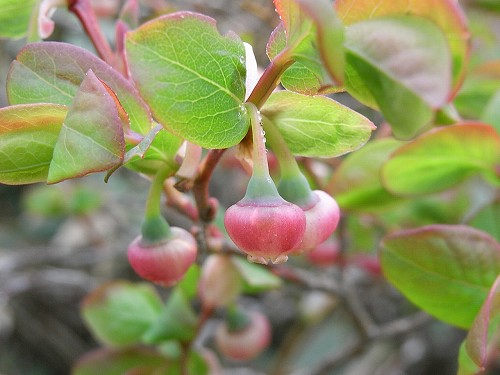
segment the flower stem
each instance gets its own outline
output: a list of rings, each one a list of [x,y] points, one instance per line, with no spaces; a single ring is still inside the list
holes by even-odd
[[[280,166],[281,178],[278,186],[278,190],[281,196],[286,200],[302,206],[308,206],[313,198],[311,189],[307,180],[300,170],[296,160],[278,129],[274,124],[267,122],[265,124],[266,137],[278,160]]]
[[[276,56],[266,68],[256,85],[254,89],[247,100],[247,103],[252,103],[259,109],[262,107],[279,83],[283,73],[289,66],[293,64],[294,60],[290,57],[290,49],[286,48]]]
[[[269,144],[277,158],[280,166],[281,177],[288,177],[295,176],[301,173],[297,163],[294,157],[284,139],[276,126],[273,123],[267,122],[263,125],[266,133],[266,138]]]
[[[268,198],[280,198],[278,191],[271,177],[270,178],[267,156],[267,151],[265,145],[265,141],[263,129],[261,125],[261,118],[260,113],[257,108],[253,103],[246,103],[246,107],[249,113],[250,117],[253,139],[253,171],[252,176],[248,184],[245,199],[250,200]]]
[[[261,123],[261,116],[259,111],[256,106],[252,103],[247,103],[246,106],[250,116],[253,140],[253,175],[259,177],[266,177],[269,175],[269,171],[267,159],[267,153],[265,145],[266,141]]]
[[[116,68],[116,60],[112,50],[109,44],[101,30],[98,23],[97,18],[91,5],[90,0],[68,0],[68,10],[72,12],[77,16],[99,55],[102,59],[112,66]]]
[[[163,191],[163,186],[165,181],[173,172],[173,171],[170,165],[165,165],[157,171],[150,188],[146,203],[145,218],[141,229],[143,240],[148,243],[154,243],[169,237],[171,233],[170,228],[167,222],[163,217],[161,213],[161,198]]]

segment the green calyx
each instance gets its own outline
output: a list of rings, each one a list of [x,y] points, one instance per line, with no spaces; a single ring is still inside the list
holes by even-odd
[[[281,195],[284,199],[297,205],[303,208],[309,206],[315,202],[314,196],[307,180],[305,176],[298,170],[298,173],[293,175],[288,175],[281,178],[278,184],[278,190]]]
[[[274,183],[270,176],[267,158],[267,153],[265,145],[264,133],[261,124],[261,116],[256,106],[251,103],[246,103],[247,110],[250,115],[253,138],[253,173],[248,185],[244,200],[254,201],[255,200],[282,200]]]
[[[143,223],[141,227],[142,240],[142,244],[146,246],[151,245],[167,240],[171,235],[171,230],[169,225],[167,221],[161,215],[159,216],[146,218]]]
[[[244,201],[267,200],[281,200],[281,198],[277,188],[270,176],[257,176],[253,175],[250,180],[248,184],[245,196],[243,199]]]
[[[310,206],[315,200],[306,177],[302,173],[294,157],[285,141],[276,126],[268,122],[265,127],[266,137],[278,160],[281,172],[281,178],[278,187],[279,194],[286,200],[302,207]]]
[[[159,169],[153,179],[149,192],[146,203],[145,218],[141,228],[142,239],[143,245],[154,244],[166,240],[171,236],[171,231],[169,225],[161,213],[161,195],[162,197],[164,183],[167,178],[175,172],[170,165],[165,165],[164,167]]]
[[[244,312],[236,306],[232,306],[232,307],[228,309],[226,317],[226,322],[229,332],[238,332],[243,330],[247,328],[251,324],[251,320],[248,314]]]

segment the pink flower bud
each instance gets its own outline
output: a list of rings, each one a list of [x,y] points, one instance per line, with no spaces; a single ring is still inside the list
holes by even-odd
[[[269,346],[271,339],[271,326],[266,316],[256,310],[248,313],[250,321],[244,328],[236,331],[230,331],[226,323],[221,323],[217,328],[215,334],[215,343],[218,350],[225,356],[230,359],[238,361],[247,361],[256,357],[265,349]]]
[[[203,264],[201,276],[198,286],[199,296],[205,308],[214,308],[227,306],[234,301],[241,291],[242,285],[241,277],[237,269],[228,256],[220,254],[213,254],[208,257]]]
[[[296,253],[300,253],[314,249],[319,244],[325,241],[334,231],[337,227],[340,217],[340,212],[339,207],[335,200],[329,195],[323,191],[317,190],[312,192],[314,198],[313,203],[303,208],[306,218],[306,229],[301,243],[298,245]]]
[[[164,241],[155,244],[147,245],[143,243],[142,236],[138,236],[129,246],[128,251],[128,259],[131,266],[138,275],[145,279],[162,286],[171,286],[181,279],[196,259],[197,251],[197,245],[193,236],[187,231],[181,228],[176,227],[172,227],[170,237]]]
[[[337,240],[333,238],[330,238],[322,243],[317,245],[315,248],[308,252],[306,254],[307,259],[314,265],[322,267],[326,267],[340,262],[341,256],[340,251],[339,244]]]
[[[224,223],[229,236],[238,247],[247,254],[250,261],[267,264],[270,259],[273,263],[281,263],[287,260],[287,254],[296,249],[304,234],[306,222],[304,213],[299,207],[282,199],[281,197],[266,199],[249,199],[245,198],[229,208],[226,212],[224,219]]]
[[[351,264],[358,267],[362,269],[373,276],[378,277],[382,276],[382,269],[378,257],[373,255],[365,254],[359,254],[354,256],[349,260]]]

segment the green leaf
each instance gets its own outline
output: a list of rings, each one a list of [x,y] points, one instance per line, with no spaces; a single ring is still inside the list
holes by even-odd
[[[476,4],[489,10],[493,11],[500,12],[500,3],[499,3],[495,0],[476,0],[475,2],[475,6]]]
[[[190,351],[189,357],[188,360],[188,374],[204,375],[208,375],[212,372],[211,371],[210,367],[204,357],[199,353],[195,351]]]
[[[480,119],[486,123],[491,124],[496,130],[500,135],[500,90],[495,92],[495,93],[488,102],[481,115]]]
[[[457,95],[453,103],[461,115],[467,118],[479,119],[484,122],[493,125],[500,134],[500,122],[498,116],[499,112],[498,107],[500,104],[500,60],[492,60],[482,64],[474,68],[467,77],[460,91]]]
[[[496,201],[488,205],[483,209],[477,213],[469,224],[474,227],[488,233],[498,241],[500,242],[500,226],[498,223],[498,218],[500,218],[500,201]]]
[[[193,264],[188,270],[182,279],[177,285],[177,286],[184,294],[188,299],[193,298],[197,295],[198,281],[200,277],[201,272],[200,268],[197,264]]]
[[[164,341],[175,340],[186,342],[192,339],[196,333],[196,328],[198,320],[196,315],[184,291],[177,286],[170,296],[161,314],[153,325],[143,335],[142,340],[149,344],[156,344]]]
[[[23,48],[12,63],[7,82],[7,93],[10,104],[38,103],[39,102],[71,105],[80,85],[89,69],[93,71],[98,78],[106,83],[117,96],[128,116],[132,130],[142,134],[148,133],[152,125],[152,120],[148,108],[137,92],[134,86],[117,71],[100,59],[89,52],[79,47],[64,43],[54,42],[32,43]]]
[[[266,52],[271,60],[281,53],[286,52],[294,62],[282,75],[281,80],[284,87],[290,90],[310,95],[337,91],[335,86],[343,82],[344,68],[344,50],[343,46],[344,32],[343,26],[338,19],[330,2],[325,0],[275,0],[276,9],[282,21],[273,32],[266,47]]]
[[[125,146],[122,124],[117,108],[113,99],[93,72],[89,70],[77,93],[65,119],[55,147],[52,161],[50,165],[47,183],[56,183],[66,179],[84,176],[90,173],[108,170],[121,164],[124,156]]]
[[[232,256],[231,260],[238,270],[244,282],[243,289],[244,293],[256,293],[281,287],[282,281],[279,277],[275,275],[263,266],[254,263],[250,263],[245,259],[236,256]]]
[[[157,170],[166,164],[177,166],[175,158],[179,148],[183,141],[182,139],[164,129],[161,125],[156,125],[144,138],[139,144],[128,150],[125,156],[124,164],[127,168],[146,175],[152,175],[156,174]]]
[[[479,76],[473,72],[467,78],[463,86],[453,102],[460,114],[466,118],[479,118],[483,116],[486,110],[500,86],[500,81],[498,78],[485,76]],[[483,118],[480,119],[489,122]]]
[[[38,6],[38,0],[0,0],[0,38],[18,38],[23,37],[27,33],[29,26],[31,15],[35,6]]]
[[[385,276],[397,288],[413,303],[442,321],[464,328],[470,327],[484,302],[494,281],[500,272],[500,244],[485,233],[467,226],[455,225],[432,225],[409,230],[400,231],[386,237],[381,244],[381,262]]]
[[[96,350],[88,353],[78,360],[72,370],[71,375],[120,375],[136,373],[131,371],[144,371],[139,374],[147,375],[158,374],[157,370],[167,366],[167,359],[163,357],[158,353],[150,349],[140,348],[131,348],[118,350],[105,348]]]
[[[159,123],[147,133],[139,143],[133,146],[129,144],[127,145],[129,148],[125,154],[123,163],[125,164],[135,158],[139,158],[140,159],[144,158],[146,154],[152,143],[158,134],[163,128]]]
[[[498,181],[496,174],[500,157],[500,137],[491,126],[479,123],[462,123],[455,125],[433,129],[413,141],[402,146],[394,152],[390,158],[384,165],[382,171],[383,184],[391,192],[402,195],[423,194],[444,190],[460,182],[472,174],[481,172],[492,182]]]
[[[331,157],[338,156],[357,149],[366,143],[375,127],[367,118],[327,97],[319,96],[308,96],[287,91],[280,91],[272,94],[262,109],[264,117],[264,128],[267,121],[278,127],[293,154],[310,157]]]
[[[20,185],[46,181],[56,142],[65,117],[68,111],[68,107],[52,104],[30,104],[5,107],[0,109],[0,182],[5,184]]]
[[[346,60],[348,65],[346,73],[346,87],[349,93],[365,104],[378,107],[392,127],[394,134],[399,138],[409,139],[415,136],[420,130],[431,122],[434,110],[446,104],[451,91],[451,60],[445,37],[440,29],[427,19],[413,16],[394,16],[369,20],[353,24],[346,29]]]
[[[222,37],[217,30],[214,20],[206,16],[187,12],[179,12],[158,18],[145,24],[138,29],[127,34],[126,48],[130,71],[142,95],[150,106],[157,120],[176,135],[207,148],[223,148],[232,146],[240,142],[248,130],[249,122],[243,102],[245,95],[245,52],[243,43],[232,35]]]
[[[463,362],[465,358],[460,357],[467,356],[476,365],[478,369],[485,369],[493,358],[500,350],[500,276],[498,276],[489,293],[467,336],[464,346],[465,348],[465,354],[461,351],[459,359],[459,373],[473,375],[477,372],[469,372],[466,370],[468,366],[464,366]]]
[[[97,339],[108,345],[121,346],[138,343],[143,335],[160,316],[162,307],[162,303],[156,291],[151,285],[144,283],[133,283],[126,281],[115,281],[102,285],[85,298],[82,307],[82,315],[89,328]]]
[[[394,150],[402,144],[402,142],[389,138],[373,140],[356,152],[351,154],[343,160],[340,165],[335,171],[331,184],[332,188],[329,192],[335,198],[342,210],[354,210],[364,212],[369,212],[373,210],[383,209],[393,204],[401,201],[401,199],[387,191],[382,185],[380,177],[380,170],[383,164]]]

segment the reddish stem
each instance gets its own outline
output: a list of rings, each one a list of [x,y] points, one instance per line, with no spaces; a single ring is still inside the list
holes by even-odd
[[[247,102],[253,103],[259,109],[262,107],[279,83],[283,73],[294,61],[290,57],[290,52],[288,48],[280,52],[271,62],[266,68],[248,99]]]
[[[99,55],[102,59],[112,66],[116,68],[116,60],[112,50],[108,42],[104,36],[98,23],[97,18],[91,5],[90,0],[68,0],[68,10],[72,12],[77,16]]]
[[[208,151],[207,155],[201,163],[198,170],[198,174],[194,182],[193,189],[194,196],[198,207],[200,220],[206,223],[211,221],[215,218],[216,211],[213,204],[210,203],[208,186],[211,177],[216,166],[226,149],[213,149]]]

